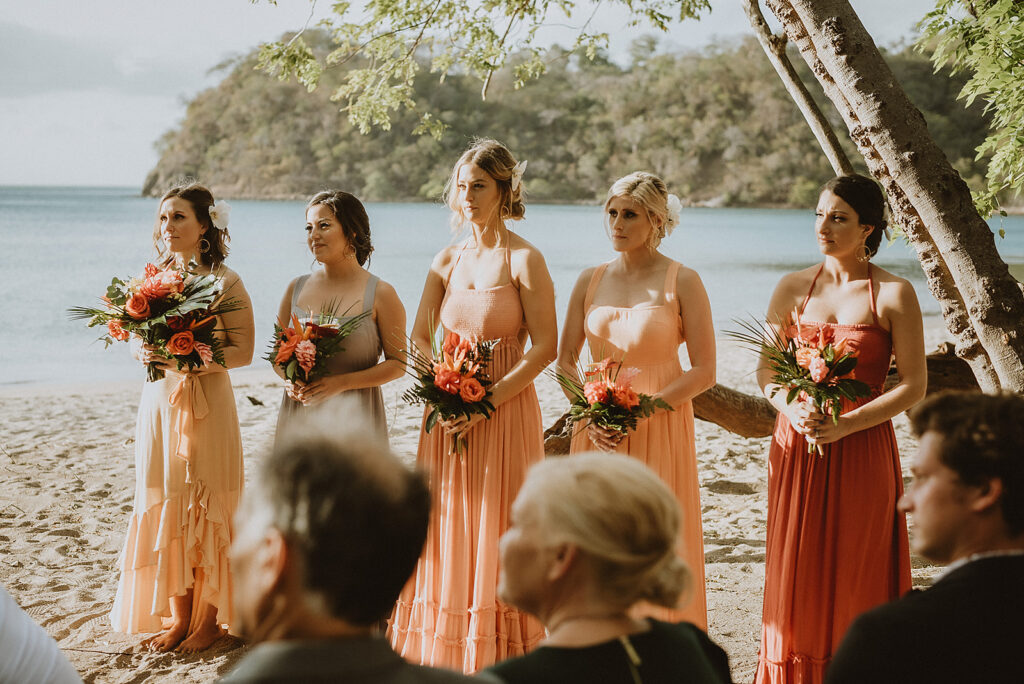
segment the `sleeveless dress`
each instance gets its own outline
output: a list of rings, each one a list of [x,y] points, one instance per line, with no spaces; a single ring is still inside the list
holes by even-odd
[[[353,372],[372,367],[379,362],[383,349],[378,329],[372,316],[368,316],[342,342],[343,349],[327,360],[329,373],[333,375]],[[331,413],[339,418],[352,414],[354,400],[363,412],[361,421],[367,421],[366,425],[385,445],[388,440],[386,415],[381,387],[369,387],[346,391],[332,397],[312,408],[319,412]],[[281,435],[289,422],[306,411],[306,407],[289,397],[284,393],[277,422],[277,435]],[[379,278],[371,275],[367,281],[361,312],[373,311],[376,289]],[[291,304],[292,312],[301,318],[310,314],[297,306],[298,296],[309,276],[305,275],[297,280],[293,288]],[[354,316],[341,316],[338,321],[342,322]]]
[[[660,411],[640,424],[619,443],[617,451],[637,459],[653,470],[674,492],[682,511],[679,552],[692,572],[692,585],[680,611],[648,606],[642,612],[668,622],[689,621],[706,631],[707,626],[702,523],[698,480],[692,403],[686,400],[671,411]],[[591,356],[595,362],[609,356],[641,371],[631,383],[638,393],[655,394],[683,374],[679,359],[679,346],[686,340],[678,310],[676,289],[679,263],[673,261],[668,267],[664,286],[665,302],[659,305],[631,307],[593,306],[592,299],[608,264],[598,265],[591,279],[584,300],[584,328]],[[583,427],[574,434],[570,447],[570,454],[596,450]]]
[[[778,684],[823,682],[827,665],[853,619],[866,610],[899,597],[911,588],[911,572],[905,516],[895,509],[903,490],[900,462],[892,423],[888,420],[825,446],[824,456],[807,452],[807,443],[781,412],[777,419],[769,454],[769,493],[762,637],[755,683]],[[892,352],[890,333],[878,323],[870,264],[868,274],[873,324],[801,323],[804,337],[830,327],[837,338],[844,338],[859,359],[852,376],[872,386],[872,395],[853,402],[843,400],[843,414],[881,394]],[[822,268],[818,269],[799,312],[806,306]],[[794,338],[798,333],[793,325],[786,333]]]
[[[530,465],[544,458],[541,411],[533,384],[497,407],[488,420],[480,421],[464,435],[465,448],[461,455],[451,455],[451,438],[439,427],[426,434],[421,423],[417,463],[427,471],[434,502],[425,546],[414,573],[398,599],[387,633],[396,652],[416,663],[473,672],[510,657],[524,655],[544,637],[544,629],[538,620],[498,600],[498,540],[509,526],[509,510]],[[497,340],[488,372],[493,383],[502,378],[522,357],[523,312],[517,288],[511,283],[483,289],[455,289],[447,285],[439,311],[443,330],[484,340]],[[461,250],[447,280],[461,258]]]
[[[161,631],[163,618],[170,618],[170,598],[194,589],[193,608],[206,601],[216,609],[218,625],[232,623],[231,585],[228,552],[232,537],[232,520],[243,486],[242,446],[234,394],[227,370],[191,375],[168,371],[164,379],[144,384],[137,416],[135,439],[136,483],[133,510],[120,561],[120,577],[110,617],[114,631],[129,633]]]

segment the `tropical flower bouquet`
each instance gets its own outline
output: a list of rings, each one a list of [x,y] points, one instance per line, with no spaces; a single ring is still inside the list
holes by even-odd
[[[857,357],[844,338],[836,338],[834,326],[803,326],[798,311],[794,311],[792,317],[786,320],[782,331],[787,331],[796,326],[796,335],[791,337],[770,325],[763,325],[759,322],[738,321],[744,330],[726,332],[728,337],[750,348],[764,358],[772,371],[772,381],[776,386],[771,395],[785,388],[787,405],[798,399],[812,401],[819,412],[832,417],[833,423],[838,423],[843,399],[853,400],[871,395],[870,385],[849,376],[857,365]],[[816,447],[808,444],[808,454]],[[818,453],[824,454],[819,444]]]
[[[161,268],[149,262],[141,278],[122,279],[114,277],[103,298],[104,308],[73,307],[68,310],[71,320],[88,319],[88,327],[106,325],[107,333],[100,337],[108,346],[116,341],[125,341],[134,334],[147,344],[157,347],[158,353],[168,359],[175,359],[179,370],[205,367],[214,362],[224,364],[220,341],[215,334],[218,316],[237,310],[243,306],[236,300],[222,297],[223,278],[212,274],[199,275],[194,272],[195,264],[191,263],[185,268]],[[166,376],[163,369],[152,363],[147,366],[147,381],[156,381]]]
[[[368,311],[346,318],[342,323],[334,308],[328,307],[316,315],[303,320],[293,313],[290,327],[280,320],[275,325],[275,332],[270,351],[264,358],[283,371],[285,378],[291,382],[299,381],[308,383],[327,374],[327,363],[330,358],[343,349],[342,342],[372,312]]]
[[[447,420],[460,416],[470,417],[475,414],[481,414],[487,419],[494,410],[488,387],[492,384],[486,370],[492,354],[494,341],[481,341],[465,339],[453,332],[448,332],[442,343],[435,335],[431,340],[432,358],[424,356],[410,340],[406,352],[408,360],[407,371],[417,382],[403,394],[403,399],[410,404],[423,404],[428,407],[425,425],[426,432],[433,430],[439,420]],[[453,453],[461,453],[464,446],[463,436],[459,434],[452,443]]]
[[[560,371],[553,371],[552,374],[561,386],[573,397],[566,422],[572,425],[583,423],[582,427],[592,423],[604,429],[625,434],[636,429],[639,420],[655,413],[658,409],[673,410],[671,406],[661,398],[636,392],[631,386],[632,380],[640,371],[636,368],[624,367],[622,362],[609,357],[584,367],[577,360],[577,378]]]

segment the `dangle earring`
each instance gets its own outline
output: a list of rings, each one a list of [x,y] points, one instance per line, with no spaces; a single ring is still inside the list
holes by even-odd
[[[205,254],[209,252],[211,248],[211,244],[208,239],[204,237],[199,240],[199,247],[200,253]]]
[[[871,258],[871,254],[865,243],[862,243],[860,247],[860,252],[857,256],[857,260],[861,263],[865,263],[869,262]]]

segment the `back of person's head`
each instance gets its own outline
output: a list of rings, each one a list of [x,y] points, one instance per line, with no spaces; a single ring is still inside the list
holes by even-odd
[[[311,605],[332,616],[357,625],[368,625],[389,614],[401,590],[413,570],[425,541],[431,500],[423,477],[405,466],[382,444],[367,436],[329,436],[324,430],[293,430],[280,441],[260,469],[253,495],[257,506],[268,509],[269,524],[280,532],[301,569],[301,586]]]
[[[672,492],[653,472],[637,460],[619,455],[590,453],[573,456],[547,459],[531,468],[520,493],[536,508],[544,537],[552,544],[568,543],[576,546],[591,565],[598,589],[602,596],[627,606],[641,600],[668,607],[675,607],[689,583],[690,572],[677,553],[681,511]]]
[[[1000,503],[1003,517],[1011,534],[1024,534],[1024,396],[1007,392],[991,395],[978,392],[944,392],[929,396],[908,413],[913,431],[918,437],[930,432],[939,435],[938,455],[942,463],[955,472],[963,483],[970,486],[983,486],[996,477],[1003,483]]]

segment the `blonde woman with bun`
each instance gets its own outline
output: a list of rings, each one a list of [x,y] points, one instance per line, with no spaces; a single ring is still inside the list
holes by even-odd
[[[389,625],[389,636],[396,651],[413,662],[462,670],[468,674],[501,660],[527,652],[541,640],[544,631],[536,620],[497,599],[497,544],[507,525],[508,511],[530,465],[543,458],[543,424],[533,380],[554,359],[557,346],[557,326],[552,282],[541,252],[505,225],[524,216],[522,174],[526,162],[517,162],[507,148],[493,140],[480,140],[465,152],[454,166],[446,194],[454,228],[470,230],[467,238],[440,251],[430,268],[412,331],[413,342],[427,353],[437,325],[464,338],[495,341],[488,369],[495,412],[486,420],[480,414],[442,421],[430,432],[421,429],[416,462],[428,472],[434,503],[425,549],[414,575],[400,597]],[[453,455],[452,441],[462,434],[465,449]]]
[[[509,684],[600,682],[607,684],[682,682],[716,684],[730,681],[727,655],[691,622],[667,623],[652,618],[637,619],[631,610],[639,601],[671,608],[693,587],[691,573],[676,551],[681,512],[672,491],[645,465],[620,455],[592,453],[547,460],[532,467],[512,509],[511,524],[501,541],[501,577],[498,591],[503,599],[538,617],[548,629],[548,639],[530,655],[504,662],[487,670]]]
[[[655,610],[651,613],[668,620],[687,619],[703,629],[707,626],[704,580],[703,538],[691,398],[715,384],[715,341],[709,301],[698,273],[660,253],[659,246],[679,222],[680,202],[656,175],[637,171],[617,180],[610,189],[604,206],[606,229],[617,258],[582,272],[572,293],[559,347],[559,370],[573,375],[585,340],[593,362],[608,356],[640,371],[632,381],[635,391],[657,396],[673,407],[673,411],[661,411],[640,422],[637,429],[627,434],[605,430],[593,424],[578,429],[571,443],[571,453],[595,450],[626,454],[648,465],[673,490],[684,514],[679,549],[695,576],[691,600],[680,610]],[[684,371],[679,360],[679,347],[685,342],[690,368]]]

